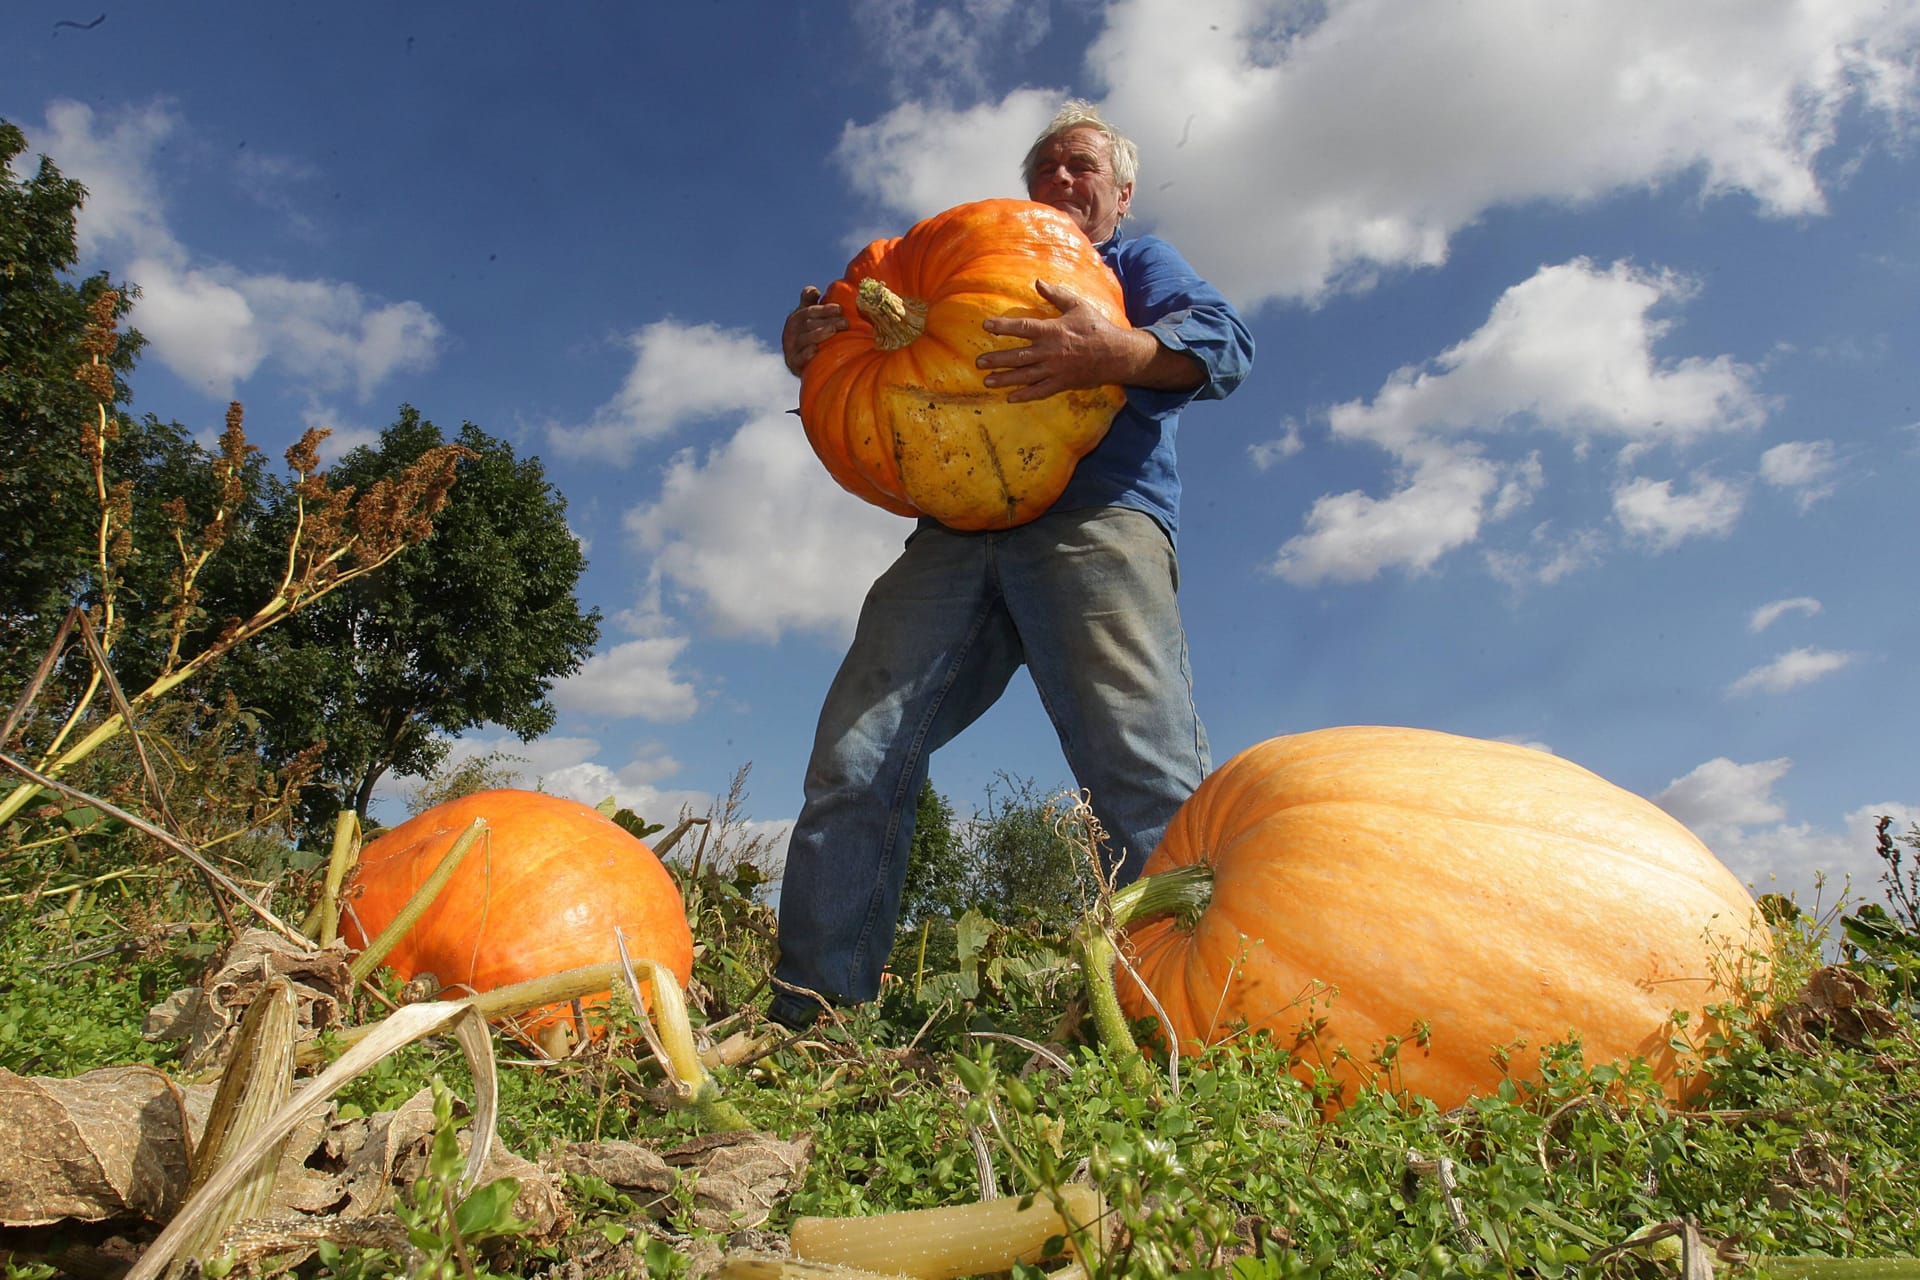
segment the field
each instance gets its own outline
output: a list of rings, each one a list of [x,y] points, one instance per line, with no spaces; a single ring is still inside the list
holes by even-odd
[[[519,1158],[515,1181],[455,1201],[459,1132],[477,1094],[469,1057],[443,1034],[386,1053],[327,1104],[331,1132],[410,1117],[411,1150],[390,1155],[386,1204],[343,1195],[311,1239],[273,1238],[247,1265],[317,1275],[705,1275],[723,1264],[739,1275],[784,1253],[794,1222],[1037,1195],[1043,1208],[1068,1185],[1092,1183],[1106,1204],[1097,1274],[1280,1276],[1920,1275],[1920,1057],[1903,930],[1884,908],[1794,917],[1774,903],[1782,955],[1772,990],[1729,1008],[1730,1032],[1701,1044],[1711,1083],[1684,1108],[1664,1100],[1644,1065],[1585,1064],[1576,1044],[1555,1047],[1542,1071],[1447,1112],[1394,1090],[1397,1056],[1423,1051],[1413,1039],[1377,1047],[1370,1087],[1329,1112],[1326,1080],[1292,1073],[1287,1053],[1259,1035],[1139,1068],[1088,1042],[1079,965],[1065,932],[1003,926],[972,913],[903,936],[884,998],[784,1041],[757,1017],[772,948],[763,868],[727,854],[725,822],[716,841],[670,856],[701,948],[689,994],[701,1043],[730,1042],[712,1078],[743,1129],[723,1134],[670,1083],[627,1004],[612,1006],[608,1035],[556,1062],[508,1036],[497,1036],[498,1139]],[[41,805],[9,853],[0,993],[0,1067],[52,1081],[148,1063],[182,1082],[212,1075],[183,1061],[183,1046],[142,1036],[148,1011],[206,976],[231,939],[200,879],[139,834],[69,806]],[[121,1275],[161,1225],[144,1213],[0,1230],[11,1277]],[[320,892],[322,865],[262,840],[237,880],[297,920]],[[377,1022],[399,985],[380,976],[343,998],[337,1024]],[[32,1168],[0,1166],[10,1203]]]

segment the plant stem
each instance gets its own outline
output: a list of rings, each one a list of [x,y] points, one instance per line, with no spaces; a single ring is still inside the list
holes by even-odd
[[[866,277],[859,286],[855,307],[874,327],[876,345],[882,350],[890,351],[900,349],[918,338],[924,330],[928,308],[925,302],[901,297],[875,277]]]
[[[489,828],[485,818],[476,818],[456,840],[432,872],[413,894],[395,917],[364,949],[350,964],[350,973],[357,984],[377,968],[438,897],[473,846]]]
[[[1213,883],[1212,868],[1205,864],[1195,864],[1141,879],[1112,895],[1109,920],[1090,915],[1075,929],[1091,1014],[1099,1041],[1111,1053],[1126,1063],[1129,1074],[1144,1077],[1143,1059],[1117,995],[1114,979],[1115,948],[1114,935],[1133,922],[1168,913],[1191,919],[1211,902]]]

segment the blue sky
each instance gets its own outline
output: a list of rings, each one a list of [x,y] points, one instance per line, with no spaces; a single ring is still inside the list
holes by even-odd
[[[542,458],[592,559],[582,594],[608,616],[595,659],[557,690],[559,729],[531,745],[480,732],[460,747],[522,755],[527,783],[664,817],[706,803],[750,762],[750,816],[775,831],[795,813],[813,718],[864,592],[908,527],[836,489],[804,445],[777,331],[802,284],[827,285],[864,242],[967,199],[1018,194],[1017,158],[1063,96],[1095,98],[1143,150],[1133,227],[1163,233],[1244,309],[1260,347],[1255,372],[1235,397],[1185,416],[1182,590],[1199,698],[1218,760],[1271,735],[1345,723],[1409,724],[1542,745],[1669,807],[1755,887],[1878,895],[1872,815],[1920,818],[1913,499],[1920,473],[1919,3],[1854,0],[1659,1],[1195,0],[609,4],[91,6],[21,0],[0,10],[0,112],[92,193],[81,222],[84,259],[144,289],[132,322],[150,338],[132,406],[212,435],[233,397],[271,457],[315,423],[341,448],[372,440],[406,402],[451,432],[468,420]],[[1070,779],[1031,686],[1021,680],[989,718],[934,759],[934,783],[966,813],[1001,770],[1054,790]]]

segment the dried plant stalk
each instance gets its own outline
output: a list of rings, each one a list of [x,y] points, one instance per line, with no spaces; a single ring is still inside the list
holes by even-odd
[[[1074,1184],[1059,1188],[1067,1218],[1046,1197],[1036,1196],[1023,1210],[1019,1196],[964,1205],[849,1218],[797,1218],[790,1231],[790,1248],[794,1258],[872,1271],[889,1271],[925,1280],[954,1280],[958,1277],[1008,1271],[1017,1263],[1038,1263],[1050,1238],[1086,1237],[1105,1214],[1099,1192],[1090,1185]]]
[[[420,1038],[452,1031],[468,1060],[476,1092],[471,1142],[460,1190],[463,1195],[477,1182],[494,1141],[498,1104],[498,1081],[491,1037],[483,1016],[468,1001],[423,1003],[400,1008],[280,1107],[232,1156],[226,1159],[155,1240],[123,1280],[156,1280],[189,1239],[263,1160],[267,1159],[301,1122],[324,1107],[333,1095],[358,1075]]]
[[[540,1007],[584,996],[608,992],[620,976],[619,962],[605,962],[498,988],[464,1000],[484,1019],[491,1020],[509,1017]],[[375,1023],[344,1029],[333,1038],[333,1046],[343,1048],[354,1046],[380,1030],[384,1023]],[[321,1060],[325,1052],[321,1040],[307,1040],[296,1049],[296,1062],[303,1067]]]
[[[387,956],[438,897],[473,846],[489,828],[485,818],[476,818],[456,840],[429,876],[419,887],[395,917],[350,964],[350,971],[356,983],[364,979],[385,960]]]
[[[291,1091],[297,1010],[293,986],[283,977],[275,977],[265,986],[243,1016],[199,1146],[193,1154],[189,1201],[214,1175],[284,1105]],[[228,1194],[208,1211],[181,1244],[170,1276],[182,1275],[189,1259],[208,1260],[231,1225],[265,1214],[270,1204],[285,1138],[284,1134]]]

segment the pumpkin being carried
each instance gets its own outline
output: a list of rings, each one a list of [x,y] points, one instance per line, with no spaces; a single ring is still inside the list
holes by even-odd
[[[1064,490],[1078,461],[1098,444],[1125,398],[1118,385],[1065,392],[1037,401],[1008,403],[1006,390],[986,388],[975,358],[987,351],[1027,345],[1023,339],[987,334],[981,323],[989,317],[1050,318],[1060,313],[1037,292],[1035,280],[1066,286],[1114,324],[1127,325],[1121,286],[1079,226],[1064,212],[1026,200],[996,199],[962,205],[918,223],[901,238],[875,241],[856,257],[821,301],[840,305],[848,327],[823,341],[801,377],[800,415],[811,445],[834,478],[849,491],[895,514],[930,517],[957,530],[1005,529],[1030,521],[1048,509]]]
[[[1684,826],[1653,804],[1558,756],[1525,747],[1402,727],[1343,727],[1272,739],[1242,752],[1210,775],[1169,825],[1140,885],[1181,868],[1211,868],[1211,900],[1196,914],[1135,919],[1122,942],[1182,1042],[1218,1043],[1244,1026],[1265,1029],[1294,1053],[1303,1080],[1324,1069],[1346,1091],[1374,1081],[1451,1106],[1537,1072],[1541,1048],[1576,1035],[1589,1063],[1645,1058],[1669,1095],[1684,1099],[1702,1084],[1693,1055],[1673,1047],[1676,1034],[1700,1042],[1717,1027],[1708,1007],[1740,998],[1742,981],[1770,954],[1770,935],[1748,891]],[[1154,1017],[1151,1004],[1121,965],[1118,998],[1129,1017]],[[1390,1068],[1376,1065],[1382,1047],[1398,1042]],[[1684,1034],[1673,1027],[1673,1011],[1686,1012]]]
[[[400,939],[384,962],[404,981],[429,973],[451,994],[478,993],[620,958],[616,931],[624,936],[628,956],[658,961],[685,987],[692,973],[692,938],[677,885],[650,847],[594,808],[560,797],[516,789],[482,791],[434,807],[376,837],[360,852],[342,932],[351,946],[363,948],[392,922],[476,818],[485,820],[485,831],[423,915]],[[539,1009],[514,1021],[521,1034],[542,1042],[556,1025],[573,1021],[570,1005]],[[603,1006],[603,994],[583,1003]]]

